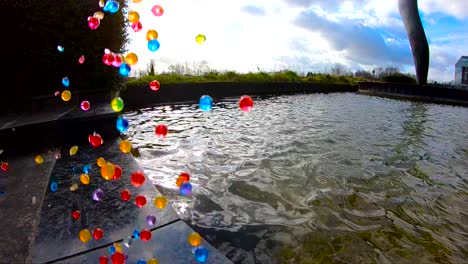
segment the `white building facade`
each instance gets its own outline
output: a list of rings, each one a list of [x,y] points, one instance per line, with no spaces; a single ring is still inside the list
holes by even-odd
[[[455,78],[454,80],[456,85],[467,85],[468,87],[468,56],[462,56],[458,61],[455,66]]]

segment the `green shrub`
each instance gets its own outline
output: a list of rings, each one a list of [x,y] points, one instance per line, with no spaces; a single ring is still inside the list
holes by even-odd
[[[416,79],[408,75],[403,74],[399,73],[395,73],[384,77],[381,79],[386,82],[397,83],[415,84],[417,83]]]

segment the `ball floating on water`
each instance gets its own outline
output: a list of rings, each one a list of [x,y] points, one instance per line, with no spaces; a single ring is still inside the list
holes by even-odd
[[[209,255],[209,253],[207,249],[202,247],[196,248],[194,256],[196,261],[200,263],[205,263]]]
[[[59,52],[63,52],[64,51],[64,47],[59,45],[58,44],[57,49]]]
[[[188,182],[184,182],[180,187],[180,193],[181,195],[186,196],[190,195],[192,192],[192,185]]]
[[[104,233],[102,229],[98,228],[97,228],[95,229],[94,229],[92,234],[95,240],[99,240],[103,237]]]
[[[119,74],[122,76],[127,77],[129,74],[131,70],[131,66],[126,63],[122,63],[119,67]]]
[[[140,234],[140,238],[141,240],[146,242],[150,240],[152,235],[151,233],[152,232],[146,229],[145,229],[141,231]]]
[[[112,13],[112,14],[117,12],[119,10],[119,6],[120,6],[119,2],[118,2],[114,0],[108,0],[105,4],[103,10],[106,12]]]
[[[157,51],[160,47],[160,44],[158,40],[156,39],[151,39],[153,40],[148,41],[148,49],[153,52]]]
[[[201,34],[200,34],[198,35],[197,35],[195,39],[198,44],[203,44],[206,40],[206,39],[205,35]]]
[[[129,53],[125,58],[125,62],[129,65],[134,65],[138,62],[138,58],[136,54],[134,53]]]
[[[112,65],[114,61],[114,55],[112,54],[104,54],[103,57],[103,63],[107,65]]]
[[[88,25],[91,30],[95,30],[96,29],[100,26],[100,20],[99,18],[92,16],[94,17],[88,17],[87,19]]]
[[[98,11],[94,13],[93,16],[94,17],[98,18],[100,20],[104,19],[104,13],[100,11]]]
[[[79,219],[81,215],[80,211],[76,210],[75,209],[72,213],[72,215],[73,219],[77,220]]]
[[[37,155],[35,158],[35,162],[38,164],[42,164],[44,160],[43,159],[41,155]]]
[[[208,95],[204,95],[200,98],[199,103],[199,105],[200,109],[204,111],[208,111],[212,110],[212,106],[213,102],[212,98]]]
[[[239,106],[240,108],[243,112],[250,112],[252,110],[253,106],[253,101],[251,97],[246,95],[242,96],[239,102]]]
[[[119,97],[114,98],[111,102],[111,107],[115,112],[119,112],[123,110],[124,104],[123,99]]]
[[[139,187],[144,184],[145,180],[146,180],[144,175],[143,172],[139,171],[135,172],[131,175],[131,182],[135,187]]]
[[[103,198],[104,194],[104,192],[99,188],[97,189],[93,192],[93,200],[98,201],[99,201]]]
[[[123,190],[121,193],[121,199],[126,202],[130,200],[131,196],[130,192],[127,190]]]
[[[58,186],[57,182],[53,181],[52,183],[51,181],[50,190],[55,193],[57,191],[58,187]]]
[[[93,147],[96,148],[102,145],[103,144],[103,140],[101,136],[99,134],[95,133],[93,135],[89,135],[88,138],[88,140]]]
[[[146,219],[147,223],[149,226],[153,226],[156,222],[156,217],[152,215],[148,215]]]
[[[91,237],[91,235],[90,231],[86,229],[82,229],[79,233],[79,238],[81,242],[86,243],[90,241]]]
[[[77,154],[78,150],[78,146],[74,146],[70,148],[69,152],[70,156],[73,156]]]
[[[3,169],[3,171],[6,172],[9,170],[9,164],[4,162],[3,164],[2,162],[0,167],[2,171]]]
[[[167,136],[168,130],[167,126],[165,125],[157,125],[155,129],[155,133],[157,138],[163,138]]]
[[[162,16],[164,12],[164,8],[163,10],[162,6],[158,5],[154,5],[156,6],[153,6],[151,10],[154,15],[157,16]]]
[[[125,153],[130,153],[130,152],[132,148],[132,144],[127,140],[122,140],[120,143],[119,147],[122,152]]]
[[[108,180],[112,180],[115,172],[115,166],[109,162],[101,167],[101,175],[104,179]]]
[[[202,238],[198,233],[194,232],[192,233],[190,233],[187,238],[189,244],[194,247],[198,247],[201,243],[202,242]]]
[[[119,252],[116,252],[112,254],[111,259],[112,263],[115,264],[124,264],[125,262],[125,255],[123,253]]]
[[[120,166],[116,165],[114,165],[115,169],[114,175],[113,176],[113,180],[118,180],[122,175],[122,168]]]
[[[158,32],[155,30],[148,30],[146,35],[146,39],[149,41],[155,39],[159,38],[158,37]]]
[[[158,196],[157,198],[156,196],[154,203],[155,207],[159,208],[160,209],[164,209],[167,204],[167,199],[163,196]]]
[[[126,131],[127,131],[129,124],[128,120],[122,117],[119,117],[116,122],[116,124],[117,130],[121,132],[122,133]]]
[[[80,105],[82,110],[84,111],[88,111],[90,109],[90,105],[89,101],[86,101],[86,100],[80,103],[82,104]]]
[[[134,32],[138,32],[142,29],[142,25],[141,22],[136,22],[138,23],[133,23],[132,26],[131,26],[134,31]]]
[[[68,90],[64,90],[61,94],[61,99],[64,101],[69,101],[71,98],[71,92]]]
[[[132,23],[138,23],[140,18],[140,16],[138,12],[134,11],[130,11],[127,16],[128,20]]]
[[[89,175],[85,174],[81,174],[80,177],[80,182],[85,185],[88,185],[90,183],[90,179]]]
[[[148,264],[158,264],[158,263],[157,259],[153,258],[151,259],[149,259],[147,263]]]
[[[155,91],[159,90],[160,86],[160,83],[158,81],[154,80],[152,81],[151,81],[149,85],[151,90]]]
[[[65,87],[69,87],[70,82],[68,78],[69,77],[63,77],[62,79],[62,83]]]
[[[147,200],[146,200],[145,196],[137,196],[135,199],[135,203],[139,209],[140,208],[143,207],[145,205],[146,205]]]
[[[110,263],[107,261],[109,261],[107,257],[108,256],[101,256],[99,259],[99,264],[106,264]]]

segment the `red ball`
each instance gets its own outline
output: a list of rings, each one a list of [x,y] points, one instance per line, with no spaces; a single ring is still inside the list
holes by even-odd
[[[102,229],[98,228],[96,229],[94,229],[92,234],[95,240],[99,240],[103,237],[103,233],[104,234]]]
[[[131,196],[130,192],[128,190],[124,190],[121,192],[121,196],[122,200],[126,202],[130,200]]]
[[[133,23],[131,27],[132,27],[132,28],[135,32],[139,32],[142,28],[142,26],[141,22],[137,22],[139,23]]]
[[[125,258],[124,254],[119,252],[115,252],[111,257],[111,260],[113,264],[124,264],[125,262]]]
[[[239,105],[242,111],[247,112],[251,111],[253,107],[253,101],[251,97],[246,95],[245,95],[243,96],[242,96],[239,102]]]
[[[108,264],[108,258],[105,256],[101,256],[99,259],[99,264]]]
[[[149,85],[151,90],[155,91],[159,90],[160,86],[160,83],[158,81],[154,80],[152,81],[151,81]]]
[[[114,60],[114,56],[111,54],[104,54],[103,59],[104,64],[108,65],[112,65],[112,64]]]
[[[6,172],[6,170],[7,172],[9,168],[9,164],[7,163],[2,163],[0,167],[2,170]]]
[[[166,125],[158,125],[157,127],[156,125],[155,133],[158,138],[162,138],[166,137],[167,133],[168,133],[168,129]]]
[[[89,135],[88,138],[89,142],[96,148],[102,145],[103,144],[103,140],[101,136],[99,134],[95,134],[93,135]]]
[[[116,180],[120,179],[120,178],[122,175],[122,168],[120,166],[116,165],[114,165],[115,169],[114,176],[113,174],[113,179]]]
[[[140,232],[139,236],[141,240],[146,242],[150,240],[152,235],[150,231],[146,229],[145,229]]]
[[[184,172],[180,174],[179,177],[180,178],[182,178],[184,182],[187,181],[191,180],[190,179],[190,175],[187,173]]]
[[[79,219],[81,215],[80,211],[76,210],[72,212],[72,216],[75,220]]]
[[[135,199],[135,203],[137,206],[139,208],[143,207],[146,203],[147,202],[145,196],[137,196]]]
[[[135,187],[139,187],[144,184],[145,180],[145,177],[141,171],[140,171],[133,173],[131,176],[131,182]]]

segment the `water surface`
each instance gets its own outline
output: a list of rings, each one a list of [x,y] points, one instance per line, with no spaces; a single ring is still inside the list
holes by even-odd
[[[240,111],[236,99],[216,103],[212,112],[201,112],[196,104],[155,107],[125,114],[131,125],[127,135],[141,156],[137,159],[150,179],[169,199],[180,216],[223,253],[236,263],[463,263],[468,257],[468,108],[417,103],[349,94],[321,94],[255,98],[254,110],[247,114]],[[185,171],[190,173],[195,193],[190,197],[180,197],[175,181],[179,173]],[[161,122],[168,125],[170,134],[163,140],[155,138],[154,127]]]

